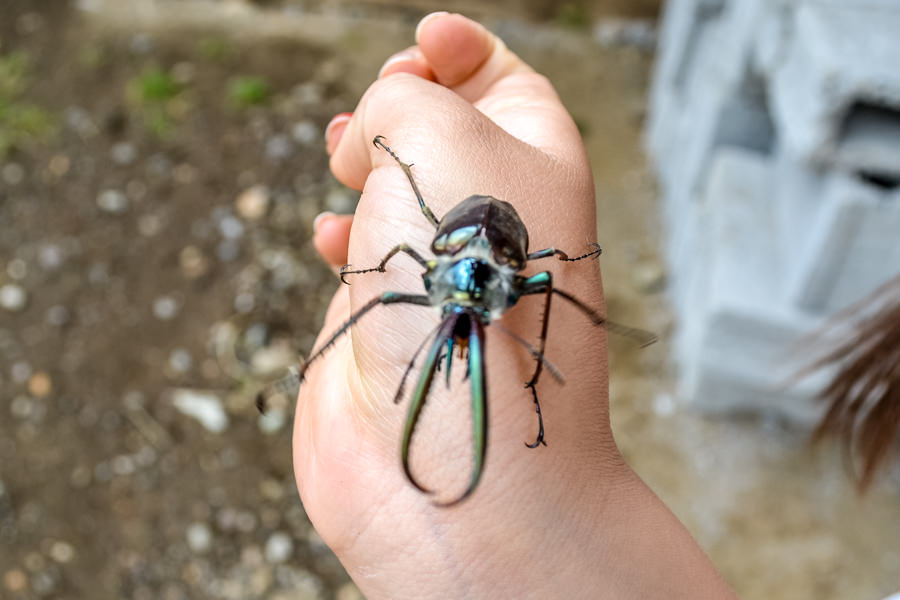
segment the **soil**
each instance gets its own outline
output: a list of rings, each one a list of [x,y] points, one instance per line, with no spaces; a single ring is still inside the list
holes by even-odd
[[[411,43],[415,20],[437,3],[345,2],[181,2],[85,0],[76,3],[5,0],[0,25],[0,60],[24,52],[31,66],[26,88],[15,101],[42,107],[51,125],[48,134],[18,143],[0,161],[0,284],[25,292],[24,306],[0,314],[0,598],[357,598],[359,593],[308,522],[298,498],[291,469],[289,419],[260,420],[253,403],[255,393],[311,344],[337,281],[311,248],[312,219],[322,210],[352,212],[357,197],[330,176],[321,133],[333,114],[351,110],[385,57]],[[743,598],[880,598],[900,583],[896,482],[884,481],[863,500],[856,495],[835,448],[809,451],[806,432],[759,418],[714,418],[695,414],[678,402],[666,339],[673,325],[665,300],[657,190],[640,143],[653,55],[638,45],[600,45],[588,26],[562,26],[547,3],[480,3],[472,10],[540,71],[549,75],[583,131],[596,175],[607,304],[614,319],[661,333],[662,343],[642,352],[627,340],[611,340],[613,421],[618,440],[631,464],[680,516]],[[175,408],[184,395],[210,395],[228,418],[220,431]],[[588,3],[587,17],[647,17],[659,3]],[[505,17],[516,6],[526,20]]]

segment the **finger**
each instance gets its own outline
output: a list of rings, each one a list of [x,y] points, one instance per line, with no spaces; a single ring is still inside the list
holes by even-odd
[[[438,81],[472,103],[505,130],[523,141],[567,162],[582,159],[579,131],[549,81],[537,73],[506,47],[502,40],[478,23],[458,14],[434,13],[425,17],[418,26],[416,35],[420,50]]]
[[[351,227],[353,220],[353,215],[339,215],[326,212],[319,215],[314,223],[314,231],[313,244],[320,256],[333,268],[339,268],[347,263],[347,252]]]
[[[412,46],[391,56],[384,64],[380,70],[378,77],[381,78],[386,77],[395,73],[408,73],[431,81],[435,81],[435,76],[428,63],[418,46]]]
[[[483,96],[494,83],[514,73],[532,72],[531,68],[507,48],[501,40],[478,23],[458,14],[432,13],[421,20],[415,33],[420,50],[439,83],[448,87],[470,102],[474,102]]]

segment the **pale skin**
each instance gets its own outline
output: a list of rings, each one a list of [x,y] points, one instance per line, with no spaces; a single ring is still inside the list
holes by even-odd
[[[412,469],[436,494],[424,495],[405,480],[398,452],[406,405],[391,402],[408,360],[437,321],[437,309],[404,306],[378,307],[309,370],[298,399],[294,433],[294,462],[298,487],[310,519],[367,598],[732,598],[736,597],[680,522],[624,462],[609,426],[606,334],[573,309],[554,300],[546,356],[567,376],[564,387],[545,375],[539,384],[549,446],[528,450],[538,427],[530,394],[522,387],[533,367],[532,359],[516,342],[488,327],[487,350],[490,425],[488,458],[482,482],[471,498],[452,508],[436,507],[432,500],[449,500],[464,487],[471,470],[468,388],[459,380],[449,390],[438,384],[430,400],[442,417],[437,426],[414,438]],[[594,190],[590,170],[578,131],[547,79],[536,73],[481,26],[459,15],[437,14],[424,19],[417,32],[417,45],[390,58],[351,116],[337,116],[326,133],[332,171],[341,182],[363,193],[355,216],[324,215],[318,220],[314,242],[322,257],[336,269],[348,262],[358,268],[375,266],[390,248],[402,240],[426,255],[434,230],[420,211],[403,172],[388,155],[371,144],[381,134],[402,159],[410,163],[424,198],[438,217],[470,194],[489,194],[511,202],[530,231],[532,251],[554,245],[573,256],[587,251],[596,237]],[[391,259],[386,272],[357,275],[335,293],[319,338],[320,343],[356,309],[385,290],[422,293],[421,267],[403,255]],[[603,311],[599,262],[565,263],[549,258],[536,261],[527,272],[550,269],[558,286]],[[542,301],[537,296],[519,304],[502,318],[502,325],[536,344]]]

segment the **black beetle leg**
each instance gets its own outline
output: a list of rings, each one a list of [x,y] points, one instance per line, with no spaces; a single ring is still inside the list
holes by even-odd
[[[532,393],[539,424],[539,431],[536,439],[534,443],[530,444],[526,442],[525,445],[529,448],[536,448],[540,445],[547,445],[544,439],[544,427],[542,414],[535,386],[536,385],[530,382],[525,385],[526,388],[530,388]]]
[[[345,275],[356,274],[361,274],[373,272],[380,272],[382,273],[386,271],[386,265],[394,256],[400,252],[405,253],[410,256],[422,266],[427,269],[429,265],[428,261],[406,243],[401,243],[390,250],[380,262],[378,266],[370,268],[355,270],[348,270],[349,264],[342,266],[339,273],[342,283],[350,285],[345,279]]]
[[[411,164],[407,164],[400,160],[393,150],[384,143],[384,137],[378,134],[373,140],[373,145],[382,149],[389,153],[392,158],[398,163],[403,170],[409,181],[420,206],[421,211],[433,226],[437,229],[439,221],[430,209],[425,203],[411,172]]]
[[[591,243],[590,245],[593,249],[589,252],[577,257],[571,258],[564,252],[555,248],[548,248],[534,252],[528,255],[527,259],[530,261],[552,256],[556,256],[559,260],[571,262],[593,257],[599,257],[602,252],[601,247],[595,243]]]

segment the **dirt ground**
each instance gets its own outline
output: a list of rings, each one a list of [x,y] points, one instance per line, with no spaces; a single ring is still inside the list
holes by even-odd
[[[209,2],[0,0],[0,131],[16,140],[0,153],[0,401],[0,597],[13,599],[356,598],[360,595],[308,522],[294,487],[290,453],[290,418],[282,411],[260,420],[252,396],[281,367],[308,351],[336,282],[310,247],[312,220],[321,210],[352,211],[357,197],[329,175],[321,132],[332,115],[352,108],[386,56],[412,42],[414,22],[437,2],[331,2]],[[808,449],[807,433],[764,418],[710,418],[688,411],[677,398],[667,338],[675,325],[666,307],[656,188],[640,142],[652,61],[652,27],[625,28],[608,17],[648,17],[659,2],[607,2],[565,12],[539,2],[449,3],[481,17],[530,63],[553,80],[584,133],[597,181],[604,277],[611,317],[661,333],[662,342],[641,352],[626,340],[611,340],[613,427],[629,462],[679,515],[744,599],[880,598],[900,588],[900,514],[896,477],[885,479],[864,498],[856,496],[837,448]],[[202,412],[205,422],[184,413],[186,404]],[[504,5],[525,19],[506,17]]]

